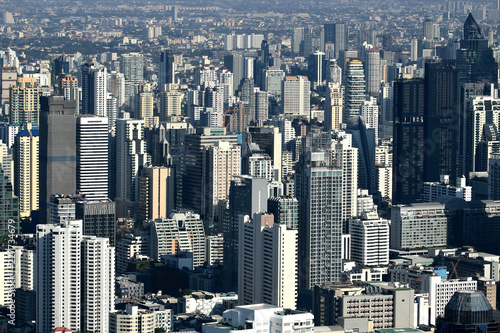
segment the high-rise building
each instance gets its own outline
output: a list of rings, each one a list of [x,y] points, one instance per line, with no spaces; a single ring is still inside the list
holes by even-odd
[[[260,121],[264,121],[268,119],[269,118],[268,105],[269,99],[268,92],[266,91],[260,91],[260,90],[255,92],[255,104],[254,109],[255,107],[254,115],[253,119],[257,122]],[[257,87],[256,90],[258,89]]]
[[[346,123],[351,116],[359,116],[360,108],[365,99],[365,78],[363,64],[359,58],[353,58],[347,62],[345,73],[345,94],[343,120]]]
[[[280,224],[284,224],[290,229],[298,229],[299,209],[298,200],[294,197],[279,196],[281,197],[270,197],[268,200],[268,212],[274,216],[274,222]]]
[[[364,55],[364,66],[366,82],[366,92],[368,96],[378,97],[379,95],[381,81],[381,76],[380,55],[379,51],[375,49],[367,49]]]
[[[424,19],[423,26],[423,35],[426,40],[431,41],[436,38],[437,39],[441,38],[440,37],[440,28],[438,24],[434,22],[433,22],[431,18],[428,17]]]
[[[136,91],[133,100],[135,102],[131,103],[135,111],[135,118],[140,119],[144,121],[144,127],[148,128],[154,124],[154,118],[153,107],[154,105],[152,87],[148,84],[140,84],[136,86]]]
[[[449,175],[453,181],[463,174],[460,157],[460,136],[462,123],[462,119],[460,109],[459,79],[457,70],[453,66],[448,66],[438,63],[426,63],[425,68],[425,108],[424,129],[425,142],[424,181],[439,181],[441,175]]]
[[[146,144],[144,134],[144,121],[135,119],[118,119],[116,127],[116,192],[117,216],[126,216],[130,212],[134,210],[134,206],[138,202],[139,180],[140,172],[143,166],[149,162],[150,157],[146,149]]]
[[[121,55],[120,66],[120,72],[123,73],[125,80],[125,103],[128,103],[129,98],[133,96],[135,92],[136,86],[143,83],[144,79],[144,62],[143,55],[139,53],[130,53]]]
[[[281,94],[283,107],[283,111],[286,115],[303,116],[310,117],[310,84],[307,77],[301,76],[287,76],[282,83],[282,92]]]
[[[142,170],[142,175],[139,179],[139,203],[138,214],[140,219],[145,220],[152,220],[160,218],[168,218],[175,207],[175,177],[173,167],[155,166],[145,166]]]
[[[29,217],[32,211],[37,210],[39,205],[38,199],[39,195],[39,130],[25,129],[17,134],[13,148],[14,170],[14,175],[13,182],[15,195],[19,198],[20,217]]]
[[[108,77],[109,81],[108,86],[109,90],[112,94],[117,100],[117,108],[122,108],[124,103],[128,102],[125,98],[125,78],[123,73],[111,72],[111,73]]]
[[[48,205],[51,194],[58,193],[76,193],[76,136],[75,101],[70,101],[66,100],[61,96],[53,96],[51,97],[41,97],[40,127],[39,134],[39,149],[40,161],[39,165],[40,193],[39,197],[40,223],[47,223],[48,219]]]
[[[20,228],[20,221],[19,202],[18,198],[14,194],[13,187],[11,182],[8,177],[4,174],[3,167],[0,163],[0,193],[2,200],[0,203],[0,213],[2,217],[2,220],[0,224],[0,236],[15,234],[19,234]]]
[[[488,200],[500,200],[500,154],[493,154],[489,160],[488,184]]]
[[[174,57],[171,51],[163,50],[160,55],[160,60],[158,72],[158,83],[160,88],[163,89],[164,85],[168,84],[175,83],[175,70]]]
[[[393,203],[411,203],[420,200],[422,194],[424,178],[424,136],[425,128],[424,124],[425,108],[425,89],[424,80],[420,79],[400,81],[394,82],[394,104],[393,161]]]
[[[108,90],[107,83],[107,69],[103,65],[96,63],[87,63],[82,66],[82,103],[81,114],[91,114],[104,117],[108,116],[106,100]]]
[[[351,259],[355,261],[358,265],[367,266],[371,266],[388,265],[389,261],[389,221],[384,219],[378,218],[378,214],[375,212],[370,213],[365,213],[362,219],[354,219],[349,221],[349,233],[351,236]]]
[[[182,109],[182,93],[175,88],[172,84],[168,84],[160,94],[159,109],[159,117],[160,122],[166,122],[170,116],[180,116]]]
[[[70,74],[62,74],[57,76],[57,96],[63,96],[67,100],[76,100],[76,107],[75,114],[79,114],[80,112],[79,106],[80,102],[80,91],[78,85],[78,78]]]
[[[88,236],[92,236],[109,239],[109,246],[116,246],[116,204],[108,199],[86,201],[86,199],[81,199],[74,202],[75,218],[82,221],[83,229],[83,235]]]
[[[1,81],[0,79],[2,91],[1,94],[1,102],[2,106],[6,103],[10,102],[9,101],[10,95],[10,88],[16,86],[17,78],[17,68],[3,64],[1,68]]]
[[[10,95],[9,99],[10,107],[10,124],[25,124],[27,123],[38,124],[39,120],[40,104],[40,98],[42,95],[42,88],[38,86],[36,78],[23,78],[25,77],[17,79],[17,85],[10,88]]]
[[[267,91],[270,96],[274,97],[274,99],[278,101],[281,100],[281,89],[282,81],[284,80],[285,74],[282,70],[278,69],[274,69],[270,68],[265,71],[264,86],[264,90]]]
[[[155,330],[155,312],[151,312],[140,310],[138,306],[134,306],[131,304],[127,304],[125,311],[118,311],[110,313],[110,333],[117,333],[122,332],[125,328],[135,327],[137,333],[153,333]]]
[[[312,85],[312,89],[322,85],[326,79],[325,53],[317,51],[313,54],[309,54],[308,69],[308,77],[313,86]]]
[[[227,69],[233,73],[233,84],[234,94],[237,91],[241,81],[244,76],[244,59],[242,55],[240,54],[233,54],[224,57],[224,65]]]
[[[473,17],[470,12],[464,24],[464,37],[460,42],[460,48],[456,54],[456,59],[457,69],[459,73],[459,83],[475,83],[484,81],[492,83],[496,83],[498,79],[498,65],[493,55],[493,51],[488,45],[488,40],[483,35],[479,26]]]
[[[239,215],[239,243],[244,246],[239,246],[238,289],[238,302],[243,305],[263,303],[295,309],[297,298],[297,248],[298,234],[296,229],[290,229],[284,224],[274,223],[274,215],[260,214],[254,214],[251,220],[248,215]]]
[[[292,43],[292,51],[294,55],[299,54],[301,50],[302,44],[304,40],[304,29],[303,27],[293,28]]]
[[[150,257],[157,261],[162,261],[162,256],[174,254],[181,252],[191,252],[193,256],[191,269],[202,266],[205,261],[205,248],[206,238],[202,220],[198,214],[195,214],[190,211],[174,212],[168,218],[157,219],[151,222],[150,227]]]
[[[327,43],[332,42],[335,46],[335,54],[334,58],[338,58],[339,52],[348,48],[349,38],[349,33],[348,26],[344,23],[332,23],[324,25],[324,42]]]
[[[314,286],[333,281],[340,281],[341,265],[342,206],[342,170],[332,164],[328,155],[330,154],[331,139],[327,142],[321,142],[321,136],[315,136],[311,134],[303,140],[302,151],[297,167],[295,191],[299,204],[299,232],[301,236],[299,240],[299,289],[310,289]]]
[[[108,118],[89,115],[82,115],[77,118],[76,133],[76,149],[77,153],[76,174],[77,179],[76,182],[78,192],[91,200],[103,200],[108,199]]]
[[[37,280],[36,286],[37,294],[37,314],[36,323],[38,332],[50,332],[56,327],[65,327],[75,331],[79,330],[108,331],[109,327],[109,312],[114,310],[114,248],[110,247],[108,239],[82,236],[82,221],[71,221],[63,224],[49,224],[37,226],[37,266],[36,270]]]
[[[366,126],[367,129],[374,129],[375,133],[375,141],[378,142],[379,120],[379,110],[376,98],[371,97],[368,101],[365,100],[360,107],[360,116]]]
[[[326,131],[337,130],[339,129],[342,122],[344,102],[344,87],[338,83],[329,82],[327,88],[326,99],[325,103],[324,124]]]

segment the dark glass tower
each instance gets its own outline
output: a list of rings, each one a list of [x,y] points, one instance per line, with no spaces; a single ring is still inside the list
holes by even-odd
[[[14,194],[12,184],[7,175],[3,170],[2,164],[0,162],[0,217],[1,215],[0,224],[0,236],[9,235],[12,230],[15,230],[14,234],[19,234],[20,228],[19,200]]]
[[[423,189],[425,129],[424,123],[425,109],[425,85],[423,79],[415,79],[413,80],[403,80],[394,82],[394,94],[393,111],[394,119],[393,138],[394,142],[393,151],[393,203],[410,203],[418,201],[421,199]]]
[[[160,58],[158,78],[159,78],[159,87],[162,92],[165,84],[175,83],[175,76],[174,55],[169,51],[165,50],[161,52]]]
[[[334,43],[334,50],[335,58],[338,58],[339,52],[348,48],[349,36],[348,26],[344,23],[335,23],[331,24],[324,24],[324,43]]]
[[[461,176],[463,171],[461,167],[460,150],[460,97],[458,79],[458,72],[454,66],[450,66],[439,63],[427,63],[425,66],[425,116],[424,120],[425,128],[425,152],[424,181],[439,181],[441,175],[449,175],[453,182],[457,177]]]
[[[457,52],[456,62],[459,75],[460,83],[466,83],[487,82],[496,83],[498,78],[498,65],[495,60],[492,49],[488,46],[488,42],[482,34],[479,26],[471,14],[469,14],[464,24],[464,38],[460,42],[460,48]]]

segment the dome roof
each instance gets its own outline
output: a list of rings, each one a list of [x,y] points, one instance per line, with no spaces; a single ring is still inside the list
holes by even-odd
[[[483,293],[479,291],[473,291],[467,290],[465,291],[457,291],[452,297],[445,308],[445,318],[452,323],[464,325],[484,324],[492,321],[492,307]]]

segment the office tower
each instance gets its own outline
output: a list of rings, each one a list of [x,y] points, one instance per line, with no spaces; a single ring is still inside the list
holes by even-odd
[[[377,42],[377,30],[371,29],[361,29],[359,32],[358,40],[358,44],[362,46],[365,41],[368,44],[376,46]]]
[[[393,121],[393,89],[392,85],[388,83],[384,83],[381,88],[381,93],[379,99],[380,99],[381,117],[381,123],[383,124],[387,122]]]
[[[209,266],[219,266],[223,264],[223,244],[224,242],[222,233],[217,235],[211,236],[206,236],[206,261]]]
[[[355,261],[358,265],[365,266],[373,266],[388,265],[389,261],[389,221],[384,219],[379,218],[376,212],[365,213],[362,219],[354,219],[349,221],[349,232],[351,236],[351,259]]]
[[[69,62],[64,60],[64,55],[61,55],[53,60],[53,73],[54,79],[63,74],[69,74]]]
[[[364,64],[366,83],[366,92],[368,96],[378,97],[379,95],[381,81],[380,54],[378,50],[374,49],[367,49],[365,55]]]
[[[279,127],[267,126],[262,127],[249,127],[243,136],[242,153],[242,174],[248,174],[247,168],[249,164],[247,161],[251,155],[260,153],[260,154],[264,153],[272,158],[274,171],[276,180],[280,180],[281,178],[282,144],[282,135],[280,132]]]
[[[145,128],[149,128],[150,126],[154,125],[153,102],[153,94],[151,86],[148,84],[141,84],[136,86],[136,92],[133,98],[134,103],[132,104],[135,109],[135,118],[143,120]]]
[[[239,215],[252,215],[256,213],[262,213],[267,211],[268,187],[268,179],[256,178],[249,176],[241,176],[239,180],[231,182],[229,201],[230,203],[228,217],[224,221],[223,227],[224,245],[224,270],[226,274],[225,281],[226,290],[237,290],[238,278],[238,259],[239,243],[238,239],[239,235]]]
[[[417,38],[413,38],[411,41],[411,48],[410,59],[412,62],[416,62],[418,59],[418,55],[419,47],[418,49],[419,41]]]
[[[342,170],[332,165],[328,157],[331,141],[322,143],[321,136],[315,136],[311,134],[304,139],[302,145],[302,152],[297,167],[295,190],[296,196],[299,201],[299,232],[301,236],[299,240],[299,289],[310,289],[316,285],[320,285],[326,282],[340,281],[341,265],[342,204]]]
[[[17,67],[7,66],[6,67],[5,62],[1,68],[1,86],[2,90],[1,95],[1,105],[4,106],[4,104],[9,102],[10,94],[10,88],[16,86],[17,78]]]
[[[338,65],[336,60],[335,59],[331,59],[327,62],[328,68],[327,66],[326,73],[327,77],[326,78],[327,82],[338,83],[340,86],[342,83],[342,68]]]
[[[108,85],[108,89],[117,100],[117,108],[122,108],[124,103],[126,102],[125,95],[125,78],[123,73],[111,72],[111,73],[108,77],[109,81]]]
[[[342,205],[342,220],[346,221],[354,216],[358,216],[356,200],[357,199],[356,195],[359,184],[358,181],[358,163],[359,149],[353,146],[353,135],[342,132],[338,132],[333,136],[333,140],[330,138],[332,145],[330,153],[331,154],[330,158],[333,165],[342,170],[342,194],[343,198]]]
[[[496,83],[498,79],[498,65],[494,57],[492,49],[488,45],[488,40],[484,38],[479,26],[470,12],[464,24],[464,37],[460,42],[460,48],[456,54],[456,63],[459,74],[459,78],[460,84],[467,83],[474,83],[483,82]]]
[[[13,148],[14,170],[14,175],[13,182],[15,195],[19,198],[19,213],[22,218],[31,216],[32,211],[38,210],[39,204],[38,200],[39,196],[39,130],[25,129],[16,135],[15,143]]]
[[[378,142],[378,132],[379,118],[378,120],[379,111],[376,98],[370,97],[369,101],[364,101],[360,108],[360,116],[363,120],[365,124],[367,129],[374,129],[375,133],[375,142]]]
[[[274,180],[274,169],[271,157],[266,154],[255,153],[248,157],[248,161],[249,165],[247,167],[248,175],[258,178],[264,178],[270,180]]]
[[[206,238],[202,220],[199,215],[189,211],[173,212],[169,218],[164,218],[155,220],[150,223],[150,257],[157,261],[162,261],[163,255],[171,255],[180,252],[191,252],[193,256],[191,269],[202,266],[205,261],[205,246]]]
[[[274,216],[274,222],[280,224],[286,225],[288,229],[298,229],[299,217],[298,212],[299,208],[298,201],[295,197],[279,196],[281,197],[270,197],[267,202],[268,208],[268,212]]]
[[[405,205],[394,205],[391,211],[390,242],[390,247],[396,249],[412,249],[424,247],[429,248],[429,247],[446,246],[448,243],[448,218],[445,209],[445,205],[437,202],[432,203],[417,203]]]
[[[500,154],[493,154],[489,160],[488,176],[488,200],[500,200]]]
[[[174,57],[172,52],[167,50],[163,50],[160,55],[160,60],[158,72],[158,86],[162,89],[167,84],[175,83],[175,70]]]
[[[142,170],[142,175],[139,179],[139,208],[138,215],[141,220],[152,220],[160,218],[167,218],[175,207],[175,176],[173,167],[157,166],[145,166]]]
[[[283,117],[274,117],[265,123],[267,124],[279,128],[279,131],[282,135],[282,151],[288,150],[290,151],[292,150],[290,146],[296,136],[295,129],[292,125],[292,121]]]
[[[349,41],[349,33],[347,25],[343,23],[324,24],[324,43],[332,42],[335,46],[335,58],[338,58],[339,52],[347,49]]]
[[[424,123],[425,109],[425,89],[424,80],[418,79],[394,82],[393,93],[394,116],[393,143],[393,203],[411,203],[420,200],[423,188],[424,162],[424,145],[425,141],[424,137],[425,127]]]
[[[219,141],[206,148],[206,157],[203,164],[207,166],[206,175],[202,175],[205,179],[200,190],[202,195],[201,199],[201,203],[203,211],[203,216],[210,221],[206,228],[207,232],[213,228],[218,232],[222,231],[221,225],[214,225],[214,219],[217,215],[217,221],[222,219],[220,211],[225,209],[229,195],[230,182],[235,180],[240,174],[241,150],[240,146],[232,144],[223,141]]]
[[[76,136],[75,101],[70,101],[66,100],[61,96],[53,96],[51,97],[41,97],[40,127],[39,134],[39,146],[40,162],[39,166],[40,192],[39,200],[40,218],[40,223],[47,223],[48,217],[48,204],[51,194],[58,193],[76,193]]]
[[[116,126],[116,122],[118,111],[117,98],[113,96],[110,92],[109,93],[108,91],[106,100],[107,106],[106,105],[108,116],[108,131],[114,133],[115,131]]]
[[[436,38],[437,39],[441,38],[440,37],[440,28],[438,24],[433,22],[431,18],[427,17],[426,17],[423,23],[423,35],[426,40],[431,41]]]
[[[82,103],[81,114],[91,114],[106,117],[108,116],[106,100],[108,91],[107,82],[107,68],[97,63],[87,63],[82,66]]]
[[[460,290],[455,292],[447,304],[444,311],[444,316],[439,317],[437,325],[439,333],[455,333],[462,332],[466,330],[481,330],[494,332],[499,330],[500,325],[500,321],[493,316],[493,308],[483,292],[479,291],[465,290]]]
[[[454,67],[447,66],[437,63],[427,63],[425,66],[425,93],[426,99],[424,124],[425,128],[424,132],[426,143],[424,171],[424,181],[439,181],[441,175],[449,175],[453,181],[463,174],[460,162],[460,129],[461,123],[458,72]]]
[[[278,69],[268,69],[265,71],[264,86],[264,90],[277,101],[281,100],[281,88],[282,82],[285,78],[285,74],[282,70]]]
[[[500,105],[500,99],[495,96],[494,90],[490,96],[478,96],[465,99],[464,107],[465,117],[465,149],[463,162],[465,165],[465,172],[487,171],[488,169],[481,165],[481,155],[487,161],[489,153],[481,154],[481,141],[486,140],[489,132],[493,134],[497,132],[500,125],[500,108],[496,105]]]
[[[48,332],[57,327],[65,327],[75,331],[92,329],[104,332],[108,330],[108,313],[114,309],[114,248],[110,247],[107,239],[82,236],[82,221],[71,221],[63,224],[49,224],[37,226],[37,281],[36,285],[37,295],[37,314],[36,323],[38,332]]]
[[[0,138],[0,164],[3,166],[4,174],[15,187],[15,175],[14,170],[15,172],[14,166],[15,168],[14,157],[15,152],[14,149],[14,145],[12,150],[12,154],[9,153],[9,149],[7,144],[3,143]]]
[[[365,77],[363,68],[363,64],[359,58],[355,58],[348,61],[346,65],[345,78],[345,104],[343,118],[343,122],[346,123],[351,116],[359,116],[360,108],[365,99]]]
[[[76,208],[75,208],[77,200],[82,200],[82,196],[75,194],[51,194],[50,201],[48,206],[49,214],[48,224],[59,224],[68,222],[76,219]]]
[[[233,73],[233,85],[234,93],[236,93],[241,81],[244,76],[244,59],[242,55],[240,54],[233,54],[224,57],[224,65],[227,69]]]
[[[81,322],[83,331],[98,332],[104,332],[108,331],[110,324],[110,312],[114,310],[115,269],[115,256],[114,247],[110,246],[109,240],[105,238],[98,238],[94,236],[83,236],[81,252],[82,258],[82,280],[81,284],[82,288],[81,294],[82,302]]]
[[[115,200],[117,204],[117,216],[126,216],[128,211],[133,211],[134,207],[138,200],[139,180],[140,172],[143,166],[149,162],[150,157],[146,150],[146,144],[144,136],[144,121],[135,119],[118,119],[116,127],[116,196]]]
[[[40,98],[42,95],[42,88],[38,86],[36,78],[19,78],[17,81],[17,85],[10,88],[10,95],[9,99],[10,107],[10,124],[24,124],[29,123],[38,124],[39,120],[40,102]]]
[[[294,28],[293,30],[292,41],[292,49],[293,55],[299,54],[301,50],[301,48],[304,38],[304,30],[303,26],[298,28]]]
[[[260,90],[255,92],[255,113],[254,117],[253,117],[256,122],[260,121],[264,121],[268,119],[269,118],[268,111],[268,103],[269,99],[268,92],[266,91],[260,91]]]
[[[144,76],[143,72],[144,62],[143,55],[139,53],[130,53],[121,55],[120,66],[120,72],[123,73],[125,80],[125,103],[127,103],[130,97],[134,96],[135,90],[137,85],[142,84],[144,80]]]
[[[310,113],[310,84],[307,77],[301,76],[287,76],[282,83],[282,93],[281,93],[283,108],[283,112],[287,115],[302,116],[309,117]]]
[[[317,51],[313,54],[309,54],[308,69],[308,77],[311,82],[313,86],[312,89],[322,85],[326,79],[325,53]]]
[[[218,82],[218,84],[223,88],[224,94],[224,101],[227,101],[226,100],[234,95],[234,84],[233,80],[234,76],[232,72],[230,72],[227,68],[223,67],[222,67],[217,70]]]
[[[324,117],[324,127],[325,131],[338,130],[342,121],[344,98],[343,100],[344,92],[344,87],[338,83],[329,82],[327,88]]]
[[[14,234],[19,234],[20,230],[20,212],[19,201],[18,197],[14,195],[13,187],[11,182],[8,178],[4,173],[3,169],[3,165],[0,164],[0,194],[3,199],[0,203],[0,213],[2,217],[2,221],[0,225],[0,235],[3,236]]]
[[[83,221],[83,236],[92,236],[109,239],[109,246],[116,246],[116,204],[108,199],[96,200],[89,200],[81,198],[74,203],[75,214],[75,218]]]
[[[241,101],[249,106],[252,111],[254,111],[255,107],[255,100],[254,83],[253,79],[249,78],[244,78],[241,82],[238,89],[239,90],[240,98]],[[254,120],[255,114],[253,114],[251,120]]]
[[[67,100],[76,100],[76,106],[75,115],[80,113],[79,107],[80,99],[80,91],[78,87],[78,79],[70,74],[62,74],[57,76],[57,96],[63,96]]]
[[[201,214],[205,212],[202,202],[202,188],[206,182],[207,173],[203,167],[203,163],[207,161],[206,149],[219,141],[228,142],[232,145],[237,144],[237,139],[236,135],[226,135],[226,128],[199,128],[195,134],[186,135],[184,144],[185,148],[185,153],[182,162],[182,208],[193,210],[196,214]]]
[[[239,247],[238,288],[238,303],[243,305],[263,303],[295,309],[297,297],[297,245],[298,235],[296,229],[288,229],[286,225],[274,223],[274,215],[261,214],[254,214],[251,221],[248,215],[239,215],[239,243],[243,245]]]
[[[88,199],[93,200],[104,200],[108,198],[108,153],[109,149],[108,144],[108,118],[89,115],[82,115],[77,118],[76,133],[76,150],[77,154],[76,171],[76,181],[77,191]]]

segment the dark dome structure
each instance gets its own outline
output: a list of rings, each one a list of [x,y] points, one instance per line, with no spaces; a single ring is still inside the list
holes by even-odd
[[[468,291],[457,291],[452,297],[445,308],[445,317],[448,322],[461,325],[476,325],[489,323],[493,321],[492,316],[492,312],[493,310],[491,305],[483,293],[479,291]]]

